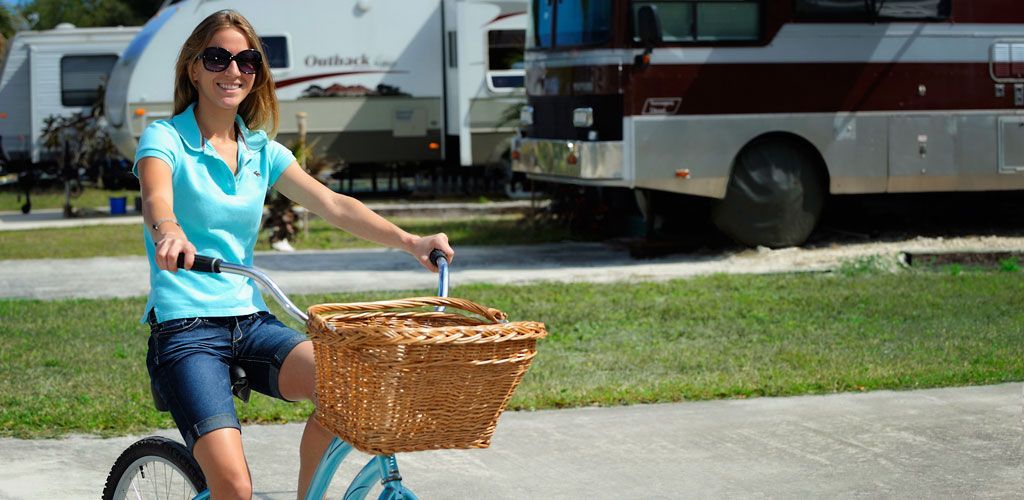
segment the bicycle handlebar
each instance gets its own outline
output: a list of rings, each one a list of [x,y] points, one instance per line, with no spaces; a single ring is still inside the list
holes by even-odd
[[[433,249],[428,257],[431,263],[438,267],[439,279],[439,283],[437,295],[440,297],[448,297],[449,291],[449,280],[448,263],[447,259],[442,251],[438,249]],[[445,306],[437,306],[434,311],[441,312],[445,310]]]
[[[247,266],[225,262],[221,259],[195,254],[191,271],[210,273],[221,273],[234,274],[248,277],[261,284],[274,298],[290,316],[305,324],[308,319],[308,315],[294,304],[273,280],[259,269]],[[429,254],[429,259],[439,270],[439,279],[438,296],[447,298],[449,290],[449,278],[448,261],[441,250],[435,249]],[[184,254],[179,254],[177,261],[178,268],[184,268]],[[438,306],[436,311],[444,311],[444,306]]]
[[[220,265],[223,261],[222,259],[209,257],[199,254],[195,254],[191,271],[210,273],[221,273]],[[184,261],[185,255],[179,253],[177,260],[177,266],[180,270],[184,268]]]

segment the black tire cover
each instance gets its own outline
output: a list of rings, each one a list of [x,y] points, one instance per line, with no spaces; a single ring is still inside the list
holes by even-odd
[[[778,140],[767,140],[752,144],[743,151],[737,159],[728,185],[725,198],[715,203],[712,212],[712,220],[721,231],[738,242],[747,245],[777,248],[802,244],[812,232],[820,216],[824,200],[824,184],[819,168],[804,149],[790,142]]]

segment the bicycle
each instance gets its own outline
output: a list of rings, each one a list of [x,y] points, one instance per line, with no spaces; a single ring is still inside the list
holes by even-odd
[[[134,443],[121,453],[108,475],[103,492],[104,500],[134,498],[176,498],[209,499],[209,494],[201,469],[186,447],[176,441],[152,435]],[[419,498],[410,490],[404,486],[394,454],[385,454],[372,457],[350,483],[344,495],[344,499],[363,499],[378,481],[383,488],[378,498],[391,500]],[[251,278],[262,285],[291,317],[305,324],[310,317],[294,305],[270,277],[256,268],[230,263],[197,254],[191,271],[235,274]],[[354,447],[336,436],[330,443],[317,468],[305,498],[323,498],[339,466]],[[439,269],[438,296],[447,298],[449,290],[449,277],[448,262],[439,250],[434,250],[429,258]],[[248,398],[248,387],[240,367],[232,367],[232,392],[245,402]],[[154,401],[159,409],[164,406],[154,392]],[[443,312],[443,305],[434,309]],[[184,266],[179,257],[179,268]]]

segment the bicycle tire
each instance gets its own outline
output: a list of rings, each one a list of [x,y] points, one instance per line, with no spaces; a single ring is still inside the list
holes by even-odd
[[[116,460],[107,478],[102,496],[103,500],[114,500],[152,498],[177,498],[190,499],[207,488],[205,478],[198,464],[187,449],[179,443],[170,439],[155,436],[142,439],[129,446]]]

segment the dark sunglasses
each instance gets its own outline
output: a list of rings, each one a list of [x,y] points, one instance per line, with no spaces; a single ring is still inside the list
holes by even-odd
[[[208,47],[201,53],[200,57],[206,70],[213,72],[221,72],[226,70],[230,64],[232,60],[236,62],[240,72],[247,74],[255,74],[261,65],[262,61],[262,56],[257,50],[251,49],[244,50],[234,55],[225,49],[218,47]]]

